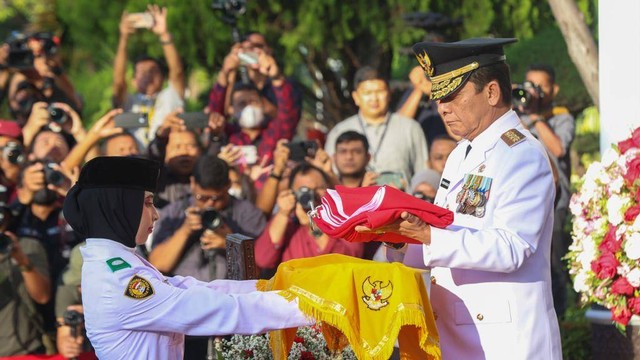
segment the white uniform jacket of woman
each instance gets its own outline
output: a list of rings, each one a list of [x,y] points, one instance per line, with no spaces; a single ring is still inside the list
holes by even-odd
[[[431,245],[409,245],[403,263],[415,267],[431,267],[431,301],[440,335],[443,359],[562,359],[559,330],[551,293],[550,266],[550,251],[553,222],[554,183],[547,155],[542,145],[521,125],[518,116],[510,110],[472,141],[462,140],[448,158],[435,201],[436,205],[455,211],[454,223],[445,229],[431,228]],[[476,179],[491,179],[483,217],[457,213],[457,196],[463,189],[466,174],[477,175]],[[504,135],[511,129],[517,130],[516,139],[510,134]],[[473,147],[465,158],[466,149],[469,144]]]
[[[82,283],[82,293],[87,333],[99,359],[183,359],[184,335],[215,335],[264,333],[268,330],[302,326],[312,324],[298,309],[297,301],[289,302],[274,292],[256,292],[255,280],[237,281],[217,280],[209,283],[201,282],[190,277],[166,277],[130,248],[111,240],[90,238],[81,250],[83,256]]]

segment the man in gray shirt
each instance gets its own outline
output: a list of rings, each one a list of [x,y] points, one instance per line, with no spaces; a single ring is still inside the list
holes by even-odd
[[[380,173],[385,172],[401,172],[406,182],[412,177],[414,173],[426,168],[428,151],[424,134],[419,124],[413,120],[389,111],[389,105],[391,96],[387,80],[377,70],[367,66],[360,69],[356,72],[354,79],[354,90],[351,95],[359,109],[358,113],[340,122],[329,132],[325,146],[325,151],[332,157],[335,151],[335,143],[338,136],[348,130],[359,132],[366,136],[370,146],[369,150],[371,157],[369,164],[370,170]]]

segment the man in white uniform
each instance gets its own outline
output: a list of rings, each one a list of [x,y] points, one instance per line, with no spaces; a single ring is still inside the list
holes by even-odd
[[[454,223],[445,229],[432,228],[407,211],[393,224],[374,230],[379,233],[392,231],[417,239],[425,245],[410,245],[388,256],[399,260],[404,253],[404,264],[415,267],[431,267],[431,300],[439,332],[443,359],[562,359],[559,331],[551,293],[550,268],[550,250],[553,221],[554,184],[550,164],[543,146],[523,127],[518,117],[511,109],[511,82],[502,46],[516,39],[471,39],[453,43],[418,43],[413,48],[421,65],[433,83],[432,96],[445,123],[454,134],[463,138],[447,160],[434,204],[455,212]],[[361,226],[357,231],[372,231]]]
[[[159,164],[146,159],[118,157],[98,157],[83,167],[78,180],[65,199],[64,214],[70,225],[88,241],[81,250],[83,258],[82,279],[82,297],[87,333],[99,359],[183,359],[184,335],[215,335],[263,333],[269,330],[302,326],[313,323],[298,310],[297,301],[289,302],[275,292],[257,292],[254,281],[233,281],[219,280],[207,283],[188,277],[165,277],[149,263],[134,252],[135,245],[143,244],[150,233],[158,214],[153,204],[153,192],[157,185]]]

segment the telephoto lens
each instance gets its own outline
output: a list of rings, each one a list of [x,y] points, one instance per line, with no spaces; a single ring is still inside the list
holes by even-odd
[[[207,208],[202,211],[201,216],[201,221],[204,228],[209,230],[214,231],[220,227],[223,223],[222,218],[219,212],[213,208]]]
[[[50,120],[55,123],[59,124],[63,124],[67,121],[68,117],[67,113],[61,108],[53,105],[49,105],[48,110]]]

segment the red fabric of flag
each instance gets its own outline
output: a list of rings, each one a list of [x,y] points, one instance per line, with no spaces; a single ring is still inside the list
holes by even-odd
[[[355,231],[355,225],[361,225],[375,229],[391,223],[399,219],[402,212],[406,211],[417,216],[428,224],[436,227],[443,228],[451,224],[454,216],[451,211],[417,198],[397,189],[385,185],[354,188],[339,186],[334,190],[328,190],[321,200],[322,204],[316,208],[317,215],[313,218],[314,222],[323,233],[335,238],[341,238],[351,242],[383,241],[393,243],[410,243],[419,244],[419,241],[394,233],[377,234],[373,233],[359,233]]]

